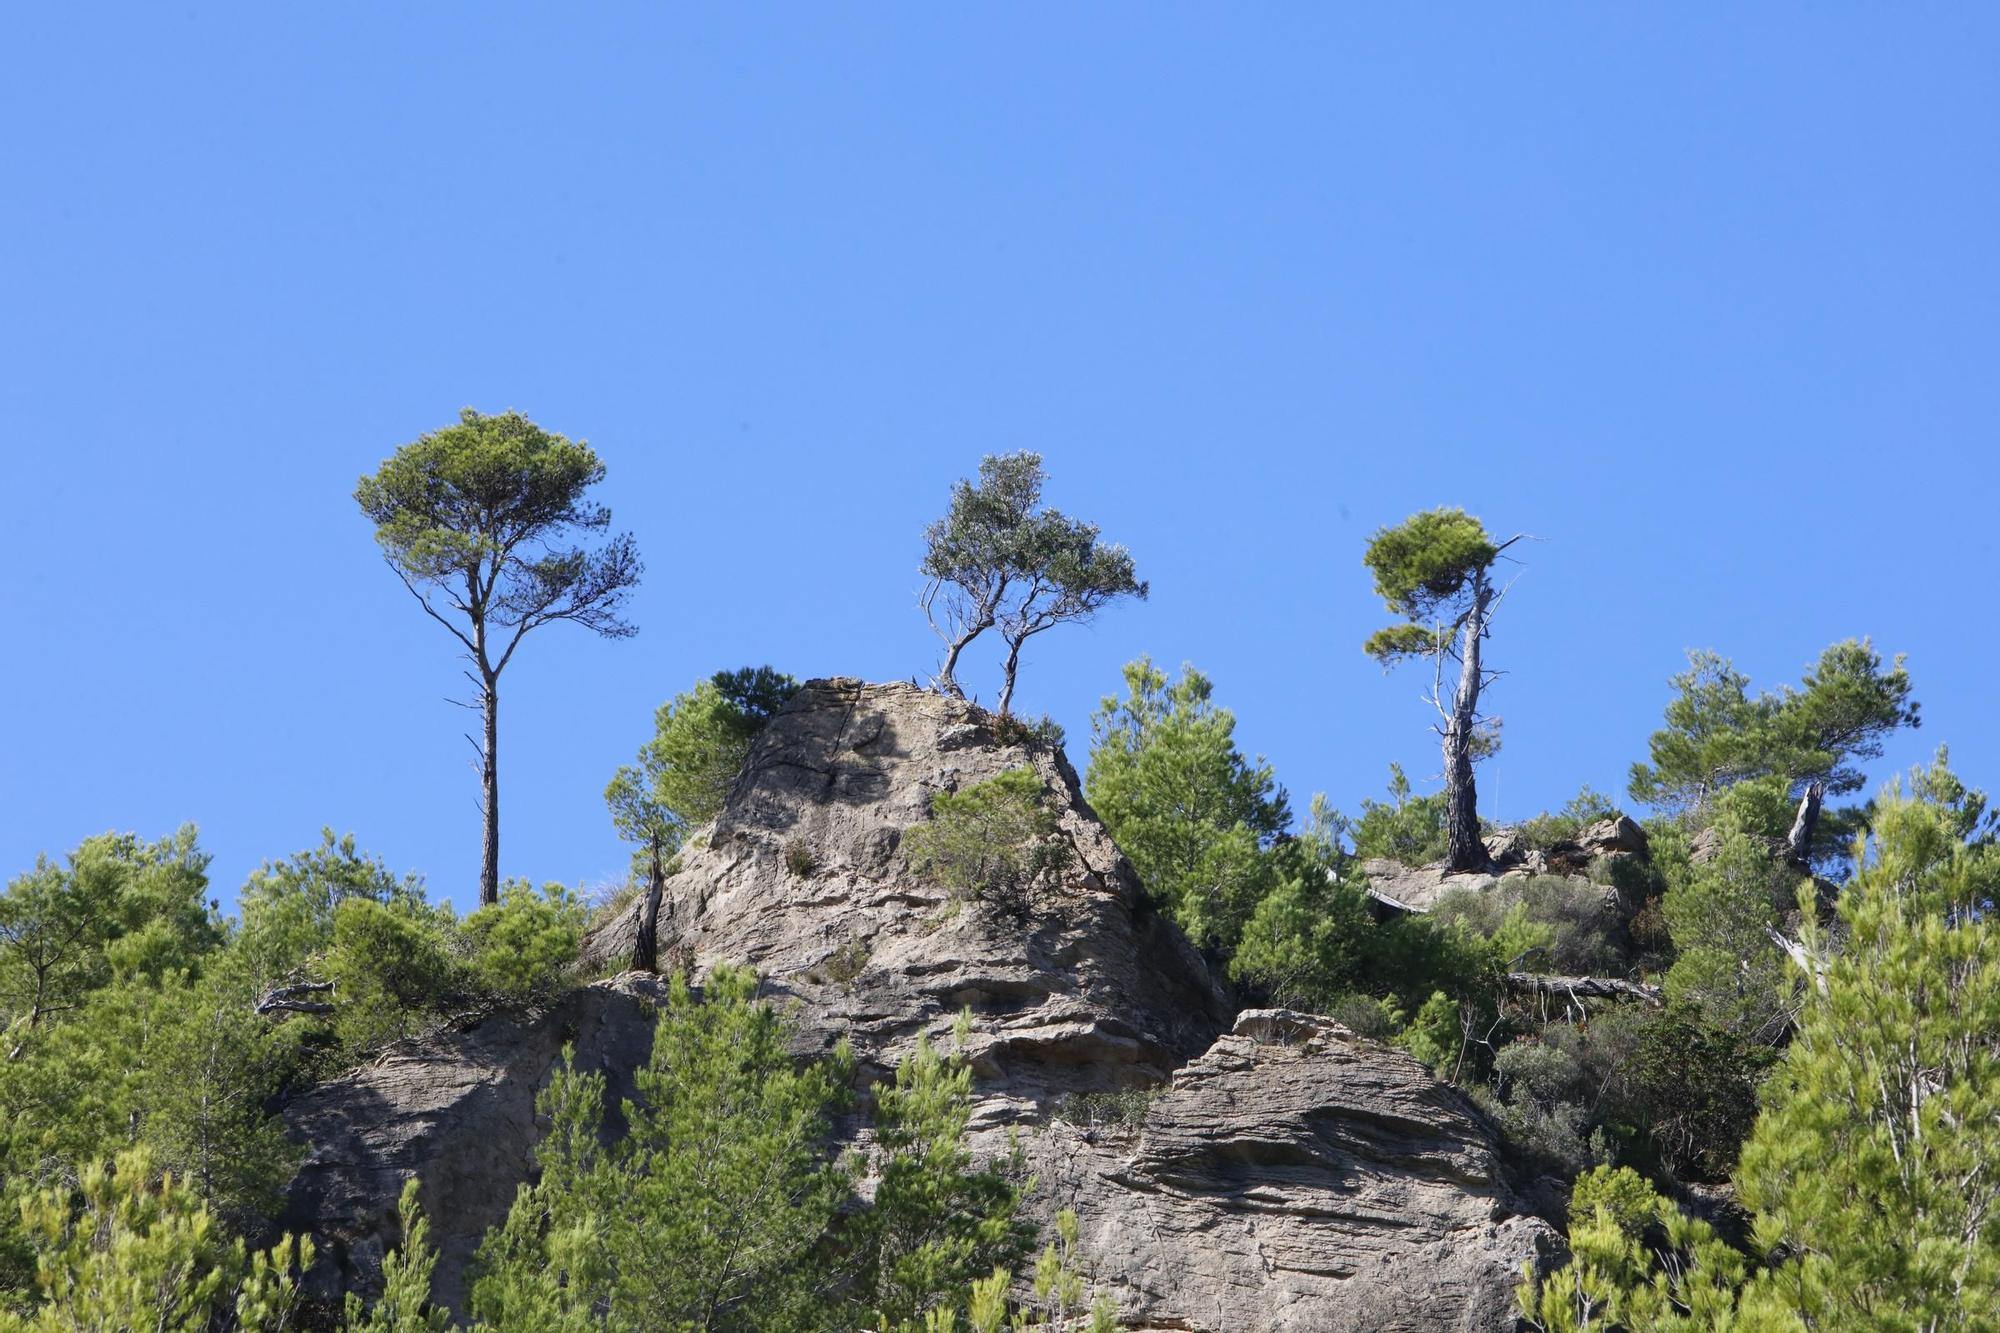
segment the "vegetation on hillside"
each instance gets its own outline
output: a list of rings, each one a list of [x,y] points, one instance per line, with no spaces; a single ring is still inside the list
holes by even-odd
[[[1523,1316],[1543,1330],[1982,1328],[2000,1303],[2000,934],[2000,847],[1985,799],[1938,761],[1872,802],[1848,804],[1890,736],[1920,721],[1908,671],[1863,640],[1833,643],[1795,687],[1759,694],[1722,656],[1695,653],[1630,780],[1647,834],[1588,832],[1618,811],[1590,789],[1511,831],[1479,821],[1471,766],[1493,743],[1480,711],[1502,550],[1473,516],[1438,508],[1376,533],[1364,556],[1376,589],[1403,621],[1368,640],[1371,655],[1432,664],[1444,788],[1424,794],[1392,763],[1387,801],[1363,797],[1351,819],[1316,795],[1300,818],[1269,762],[1244,753],[1211,678],[1137,659],[1093,717],[1086,792],[1151,898],[1249,1001],[1313,1009],[1408,1052],[1476,1098],[1531,1163],[1572,1179],[1569,1263],[1521,1286]],[[397,574],[469,650],[486,718],[486,814],[478,910],[462,916],[340,835],[256,870],[220,914],[196,831],[95,837],[18,875],[0,896],[0,1329],[283,1330],[307,1319],[381,1331],[440,1328],[421,1190],[407,1191],[381,1298],[308,1313],[295,1279],[311,1247],[274,1233],[281,1191],[300,1161],[277,1116],[288,1098],[387,1049],[498,1010],[544,1008],[578,981],[587,912],[576,892],[500,878],[493,727],[498,675],[523,633],[562,618],[611,634],[638,567],[627,537],[593,553],[547,543],[609,522],[583,495],[604,473],[593,454],[518,417],[474,414],[402,450],[358,492]],[[1024,1220],[1021,1163],[969,1151],[971,1069],[954,1051],[922,1040],[874,1095],[868,1160],[828,1146],[862,1089],[846,1050],[801,1063],[753,974],[719,967],[697,988],[674,976],[633,1100],[610,1107],[603,1072],[564,1065],[540,1093],[539,1172],[481,1248],[467,1316],[495,1329],[1108,1329],[1109,1310],[1091,1304],[1073,1218],[1041,1237]],[[1042,508],[1039,457],[990,457],[925,535],[923,604],[947,645],[937,687],[956,695],[959,654],[989,628],[1007,645],[998,734],[1050,744],[1057,733],[1007,720],[1026,640],[1147,588],[1094,527]],[[652,735],[605,792],[617,829],[639,847],[640,967],[660,967],[650,934],[673,854],[719,811],[756,739],[798,683],[763,666],[714,675],[660,706]],[[1033,766],[938,794],[900,845],[906,866],[1001,923],[1032,918],[1074,867],[1061,811]],[[1422,914],[1372,896],[1369,875],[1422,866],[1473,872]],[[1729,1183],[1745,1211],[1736,1228],[1690,1208],[1690,1186]],[[797,840],[784,853],[789,874],[812,877],[816,851]]]

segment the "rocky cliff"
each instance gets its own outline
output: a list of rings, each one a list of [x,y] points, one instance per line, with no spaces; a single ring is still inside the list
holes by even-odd
[[[1033,1207],[1076,1209],[1093,1278],[1132,1328],[1223,1330],[1478,1330],[1511,1327],[1510,1292],[1521,1265],[1550,1251],[1554,1233],[1523,1206],[1491,1128],[1468,1102],[1402,1053],[1359,1038],[1326,1019],[1277,1011],[1236,1013],[1224,989],[1172,925],[1151,908],[1057,750],[1000,736],[982,710],[913,687],[830,680],[808,684],[761,735],[719,818],[681,854],[659,918],[662,956],[700,973],[722,961],[755,966],[773,998],[796,1008],[803,1054],[847,1037],[867,1071],[882,1074],[969,1008],[981,1145],[995,1152],[1016,1132],[1041,1183]],[[533,1098],[565,1040],[616,1084],[647,1054],[654,980],[632,974],[576,992],[542,1015],[500,1019],[392,1056],[314,1091],[287,1114],[311,1155],[292,1191],[292,1221],[321,1240],[321,1289],[367,1288],[392,1233],[396,1191],[417,1175],[441,1242],[438,1295],[460,1300],[466,1259],[531,1169]],[[1054,792],[1073,870],[1016,916],[961,902],[912,875],[899,848],[904,831],[928,818],[931,797],[1030,764]],[[592,938],[588,951],[607,963],[630,957],[638,905]],[[1092,1093],[1121,1093],[1119,1113],[1103,1120],[1076,1109]],[[865,1148],[865,1116],[849,1129]]]

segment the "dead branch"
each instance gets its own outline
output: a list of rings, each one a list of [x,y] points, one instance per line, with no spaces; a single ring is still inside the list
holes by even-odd
[[[1508,989],[1516,993],[1559,997],[1578,1003],[1586,999],[1637,1001],[1656,1007],[1664,1006],[1663,992],[1658,986],[1612,978],[1581,976],[1565,976],[1509,972],[1505,979]]]
[[[329,994],[335,990],[334,982],[306,982],[275,987],[265,993],[252,1008],[256,1014],[265,1015],[276,1012],[286,1012],[310,1014],[325,1014],[334,1012],[337,1008],[333,1003],[305,999],[300,997],[316,994]]]

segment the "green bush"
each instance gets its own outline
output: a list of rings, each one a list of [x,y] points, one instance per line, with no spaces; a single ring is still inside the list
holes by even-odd
[[[1599,886],[1563,876],[1522,876],[1503,877],[1498,886],[1487,890],[1458,890],[1441,898],[1430,915],[1440,926],[1460,929],[1490,943],[1499,962],[1527,970],[1587,975],[1621,971],[1625,930],[1612,896]]]
[[[1620,812],[1610,799],[1585,784],[1559,811],[1552,813],[1546,811],[1516,826],[1515,832],[1526,846],[1545,852],[1561,844],[1574,841],[1586,826]]]
[[[1364,798],[1359,818],[1348,829],[1356,856],[1365,859],[1388,859],[1412,866],[1426,865],[1443,857],[1447,849],[1446,819],[1448,798],[1445,792],[1415,797],[1401,765],[1390,764],[1389,790],[1393,803],[1381,803]]]
[[[909,829],[902,844],[913,871],[948,889],[954,896],[994,906],[1017,915],[1026,915],[1037,883],[1061,878],[1073,860],[1070,845],[1059,836],[1059,820],[1041,780],[1033,770],[1023,766],[954,793],[939,793],[932,799],[932,822]]]
[[[478,995],[505,1003],[528,1003],[552,995],[567,979],[578,954],[587,912],[579,897],[559,883],[547,883],[539,893],[522,880],[504,884],[499,902],[476,911],[464,921],[460,931],[468,954],[465,966],[470,984]]]
[[[357,1055],[418,1032],[430,1025],[439,1011],[463,993],[461,972],[451,956],[450,919],[426,910],[408,910],[360,897],[343,901],[334,911],[333,946],[325,966],[338,998],[334,1026],[344,1050]]]

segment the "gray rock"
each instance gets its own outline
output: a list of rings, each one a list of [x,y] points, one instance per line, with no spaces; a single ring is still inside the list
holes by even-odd
[[[1371,896],[1391,908],[1409,912],[1428,912],[1447,894],[1462,890],[1481,892],[1495,887],[1500,879],[1495,874],[1483,872],[1449,872],[1441,866],[1410,867],[1393,860],[1377,858],[1364,861],[1361,868],[1367,880]]]
[[[1643,828],[1629,816],[1619,814],[1596,822],[1585,828],[1575,840],[1587,855],[1626,853],[1643,856],[1649,853],[1649,841]]]
[[[440,1251],[433,1294],[454,1309],[463,1303],[465,1269],[486,1229],[504,1219],[520,1183],[532,1173],[532,1151],[543,1131],[533,1105],[567,1041],[574,1043],[577,1068],[605,1071],[610,1086],[606,1104],[616,1106],[634,1091],[631,1074],[650,1057],[654,1006],[662,985],[651,975],[633,974],[577,990],[533,1020],[502,1014],[471,1029],[398,1044],[370,1064],[320,1085],[285,1108],[291,1135],[310,1150],[290,1189],[282,1225],[291,1232],[312,1234],[317,1254],[307,1285],[314,1296],[334,1302],[348,1289],[374,1294],[384,1253],[398,1243],[396,1209],[403,1184],[414,1175]]]
[[[1471,1104],[1408,1057],[1316,1016],[1256,1010],[1239,1015],[1201,958],[1155,908],[1083,799],[1076,774],[1060,753],[1032,743],[1000,745],[981,709],[909,686],[810,682],[761,735],[719,818],[684,850],[662,901],[660,951],[702,974],[721,962],[752,965],[798,1017],[801,1055],[848,1038],[867,1075],[882,1077],[926,1034],[942,1039],[965,1009],[975,1078],[974,1147],[997,1156],[1017,1136],[1041,1182],[1030,1204],[1043,1216],[1075,1207],[1095,1284],[1117,1300],[1128,1327],[1220,1330],[1506,1329],[1518,1267],[1549,1252],[1553,1235],[1515,1192],[1491,1129]],[[312,1231],[325,1250],[314,1279],[319,1291],[372,1290],[403,1179],[417,1175],[440,1242],[439,1297],[462,1300],[465,1262],[531,1171],[533,1100],[565,1040],[575,1040],[580,1064],[609,1073],[614,1104],[649,1051],[653,979],[629,976],[581,990],[536,1019],[504,1017],[395,1055],[316,1090],[286,1113],[313,1155],[293,1188],[289,1224]],[[903,831],[928,818],[931,795],[1029,764],[1054,792],[1075,865],[1065,884],[1044,887],[1020,917],[959,901],[911,874],[899,848]],[[1157,1088],[1142,1128],[1072,1125],[1065,1116],[1072,1093]],[[629,957],[637,909],[598,932],[585,947],[599,961]],[[811,853],[812,873],[793,874],[784,851],[796,839]],[[872,1139],[863,1116],[848,1129],[864,1154]]]
[[[1490,1128],[1465,1100],[1405,1054],[1360,1038],[1328,1019],[1286,1011],[1252,1010],[1240,1016],[1233,1032],[1177,1073],[1128,1142],[1054,1125],[1041,1144],[1040,1168],[1060,1202],[1078,1212],[1081,1244],[1128,1327],[1212,1330],[1293,1330],[1336,1333],[1511,1329],[1520,1264],[1554,1253],[1558,1240],[1546,1222],[1521,1212]]]

